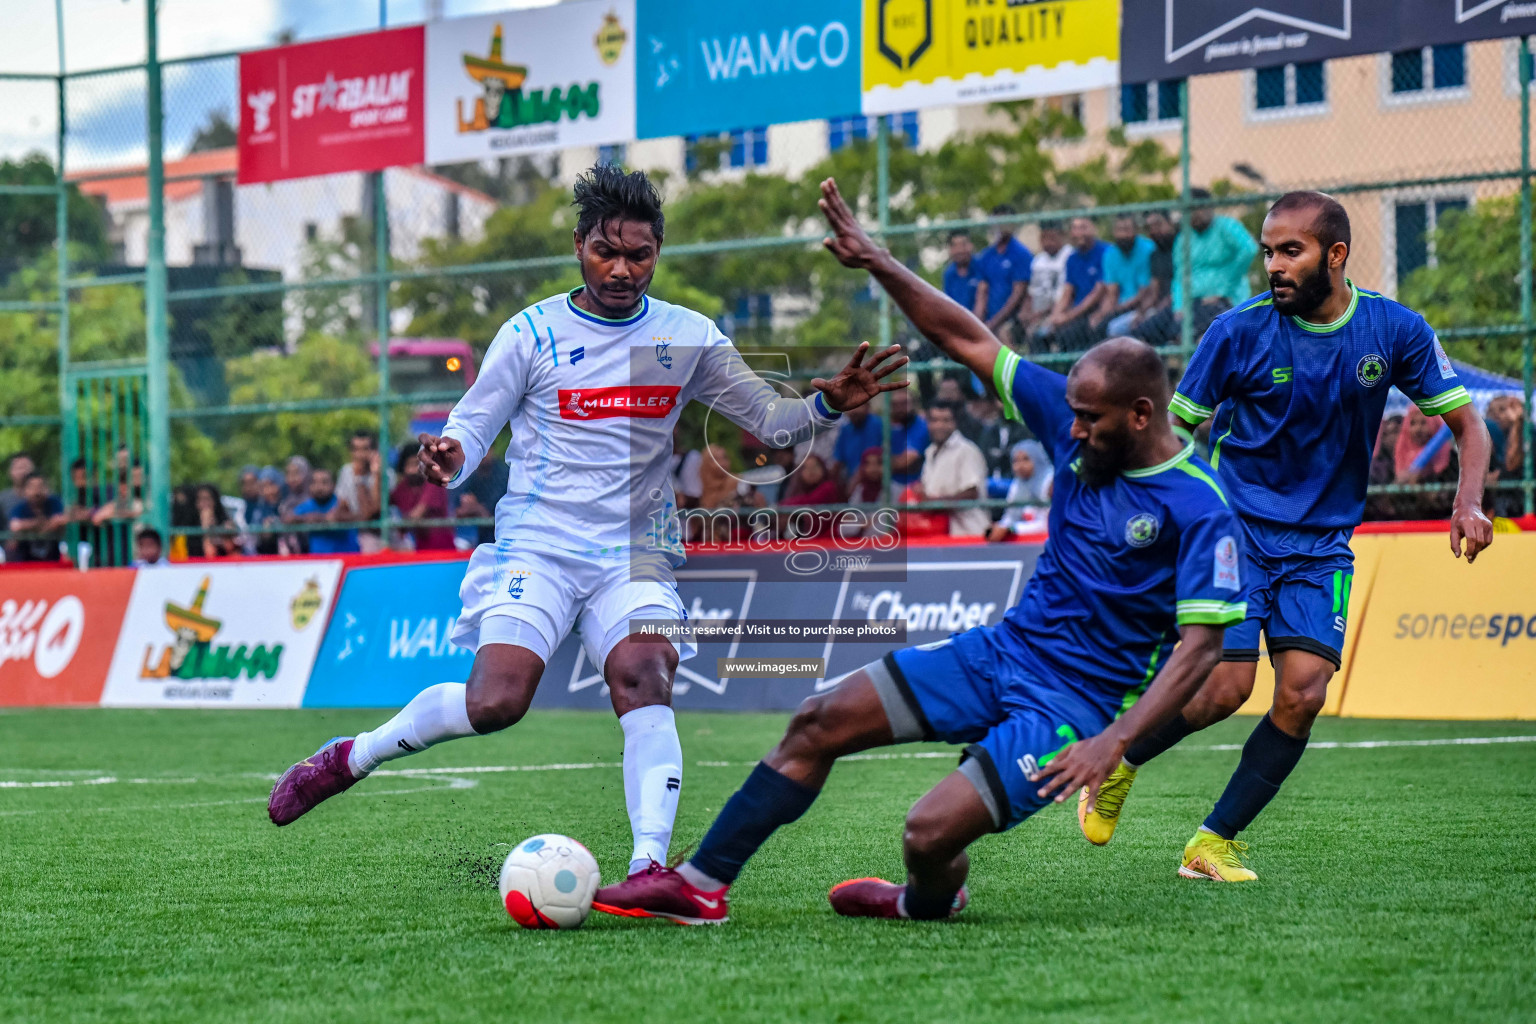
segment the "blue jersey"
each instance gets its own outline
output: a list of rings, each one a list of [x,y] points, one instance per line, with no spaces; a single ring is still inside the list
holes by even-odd
[[[1322,327],[1277,313],[1267,293],[1215,318],[1196,350],[1173,399],[1172,411],[1195,424],[1211,416],[1212,464],[1235,508],[1246,519],[1317,529],[1352,529],[1361,523],[1373,450],[1391,385],[1396,385],[1428,415],[1440,415],[1472,401],[1431,329],[1419,314],[1379,294],[1351,285],[1351,302],[1341,319]]]
[[[1228,625],[1243,621],[1247,611],[1241,574],[1242,530],[1209,466],[1195,455],[1192,444],[1162,465],[1126,472],[1110,484],[1093,488],[1080,482],[1073,470],[1080,444],[1069,436],[1073,417],[1065,399],[1065,377],[1025,361],[1005,348],[999,354],[993,378],[1008,417],[1022,421],[1048,446],[1058,467],[1049,514],[1049,539],[1018,603],[1005,614],[1002,630],[1016,640],[1021,658],[1039,679],[1071,689],[1101,709],[1117,711],[1150,683],[1178,640],[1178,627],[1189,624]]]

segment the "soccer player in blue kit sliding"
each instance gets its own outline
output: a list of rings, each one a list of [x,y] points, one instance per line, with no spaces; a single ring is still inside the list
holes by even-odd
[[[1092,800],[1083,792],[1078,815],[1085,837],[1100,846],[1111,838],[1138,768],[1188,735],[1229,717],[1246,701],[1254,685],[1261,627],[1277,677],[1273,706],[1246,741],[1236,770],[1214,809],[1185,847],[1180,876],[1236,883],[1258,878],[1240,857],[1247,845],[1235,839],[1273,798],[1302,755],[1343,648],[1353,567],[1350,537],[1362,519],[1372,453],[1391,385],[1396,385],[1429,416],[1443,416],[1460,450],[1460,474],[1450,526],[1450,550],[1470,563],[1492,540],[1492,525],[1480,509],[1491,447],[1487,429],[1433,331],[1419,314],[1345,278],[1351,230],[1344,207],[1326,194],[1307,191],[1285,194],[1269,209],[1260,242],[1271,289],[1215,319],[1202,338],[1172,399],[1172,413],[1190,429],[1211,418],[1212,465],[1242,521],[1246,555],[1242,573],[1250,589],[1245,622],[1227,629],[1222,664],[1183,711],[1129,747],[1121,764]]]
[[[728,919],[727,887],[774,830],[799,818],[818,796],[837,758],[874,747],[926,739],[968,744],[960,765],[911,808],[904,833],[905,885],[869,878],[842,883],[828,897],[837,913],[850,916],[927,919],[948,917],[966,903],[967,846],[985,834],[1005,830],[1083,786],[1092,791],[1116,767],[1127,744],[1177,713],[1218,662],[1224,627],[1246,617],[1240,574],[1240,526],[1206,464],[1175,433],[1165,413],[1170,399],[1166,368],[1153,349],[1131,338],[1110,339],[1089,351],[1066,377],[1025,362],[1002,345],[971,313],[909,271],[863,232],[829,178],[820,205],[835,233],[825,244],[845,266],[868,269],[926,338],[995,386],[1009,417],[1022,420],[1048,445],[1059,467],[1050,513],[1050,538],[1020,600],[997,626],[982,626],[872,662],[801,705],[782,739],[725,805],[692,859],[674,869],[659,865],[597,893],[593,909],[626,916],[666,918],[684,924],[718,923]]]

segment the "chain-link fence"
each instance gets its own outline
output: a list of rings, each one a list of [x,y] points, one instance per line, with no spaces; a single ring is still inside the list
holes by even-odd
[[[482,502],[405,509],[365,482],[397,465],[418,431],[437,431],[503,321],[525,305],[581,284],[571,249],[570,187],[579,172],[600,160],[651,171],[668,198],[666,246],[653,292],[709,314],[744,351],[788,353],[788,386],[801,388],[859,341],[900,341],[912,350],[917,394],[879,409],[878,445],[828,438],[813,447],[837,481],[836,501],[899,503],[910,529],[943,529],[943,514],[979,504],[994,519],[1011,503],[1039,503],[1043,490],[1012,487],[1019,430],[1002,422],[983,382],[938,357],[862,275],[843,270],[821,251],[816,185],[829,174],[898,256],[936,282],[968,259],[1002,260],[1015,242],[1033,251],[1033,278],[1019,286],[993,265],[981,309],[1004,341],[1030,358],[1063,368],[1108,331],[1135,333],[1161,347],[1175,376],[1213,315],[1265,287],[1256,238],[1267,204],[1289,188],[1327,188],[1351,214],[1350,278],[1423,311],[1460,366],[1496,438],[1488,505],[1505,515],[1532,511],[1529,63],[1518,40],[1487,42],[1130,86],[1042,100],[751,128],[710,137],[661,139],[472,163],[237,184],[238,60],[232,53],[151,61],[136,38],[131,67],[0,75],[0,259],[0,451],[26,451],[65,511],[65,540],[93,542],[94,561],[126,561],[133,524],[153,524],[177,552],[292,551],[336,526],[294,521],[310,469],[330,470],[353,494],[364,544],[445,544],[437,525],[469,544],[492,523]],[[1455,480],[1455,453],[1416,461],[1434,427],[1401,401],[1390,405],[1373,467],[1370,517],[1427,519],[1447,512]],[[685,414],[678,452],[703,451],[737,482],[712,499],[745,509],[814,491],[803,450],[785,466],[730,431],[704,436],[703,417]],[[922,491],[909,448],[920,445],[924,407],[952,404],[958,429],[984,449],[989,479],[960,499]],[[1060,299],[1068,255],[1097,236],[1129,253],[1150,245],[1149,286],[1083,310]],[[953,293],[974,301],[974,271],[950,274]],[[22,461],[0,488],[25,489]]]

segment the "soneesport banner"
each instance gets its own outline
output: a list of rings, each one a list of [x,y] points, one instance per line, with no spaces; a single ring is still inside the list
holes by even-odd
[[[432,22],[426,28],[427,125],[426,156],[427,163],[458,162],[568,146],[621,143],[635,138],[635,0],[593,0],[497,14]]]
[[[639,0],[636,97],[638,138],[696,134],[765,125],[849,116],[860,113],[860,0],[782,0],[769,4],[737,4],[708,0]]]
[[[862,61],[863,113],[875,115],[933,106],[993,102],[1067,93],[1111,86],[1118,82],[1120,0],[1035,0],[1023,3],[994,0],[865,0]]]
[[[248,184],[330,173],[379,170],[387,167],[420,163],[424,154],[423,56],[424,36],[422,27],[410,27],[244,53],[239,58],[238,182]]]
[[[1536,719],[1536,571],[1536,533],[1497,534],[1494,544],[1471,565],[1453,559],[1443,533],[1357,536],[1353,544],[1359,561],[1373,547],[1378,553],[1374,580],[1363,615],[1350,626],[1357,636],[1344,687],[1341,713],[1347,716],[1440,719]]]
[[[1121,76],[1125,82],[1140,82],[1346,56],[1407,50],[1431,45],[1516,36],[1536,31],[1536,3],[1519,0],[1265,0],[1261,2],[1222,0],[1123,0]]]
[[[6,572],[0,579],[0,706],[98,704],[129,598],[135,573],[128,569],[100,569],[85,573],[73,570],[30,570]]]
[[[301,703],[343,569],[339,559],[258,562],[199,563],[138,570],[100,703],[113,706],[296,707]]]

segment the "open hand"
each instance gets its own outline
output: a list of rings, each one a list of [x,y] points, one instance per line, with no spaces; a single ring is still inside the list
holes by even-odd
[[[857,269],[869,269],[885,252],[860,226],[839,191],[834,179],[829,177],[821,183],[822,198],[817,203],[833,232],[822,244],[845,266]]]
[[[1089,790],[1089,811],[1095,806],[1099,788],[1119,764],[1123,751],[1120,743],[1105,733],[1100,734],[1072,744],[1042,767],[1030,781],[1042,783],[1037,795],[1061,803],[1084,786]]]
[[[861,342],[848,363],[833,379],[814,378],[810,383],[823,394],[829,409],[840,412],[863,405],[880,393],[909,387],[909,380],[880,383],[883,379],[910,362],[906,355],[897,356],[902,346],[893,345],[878,353],[866,365],[864,360],[870,346],[868,342]]]

